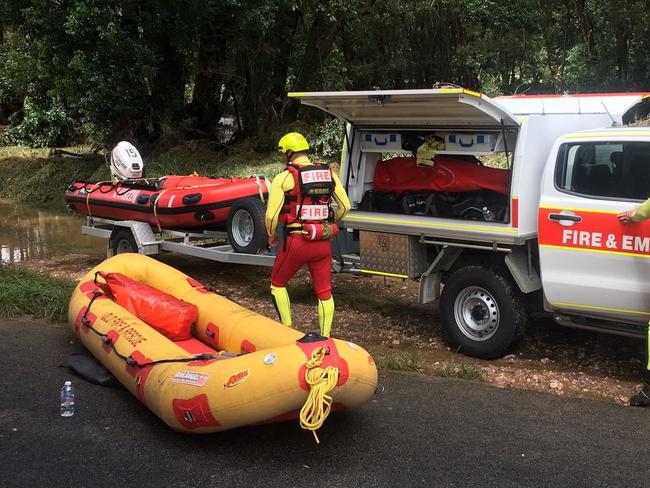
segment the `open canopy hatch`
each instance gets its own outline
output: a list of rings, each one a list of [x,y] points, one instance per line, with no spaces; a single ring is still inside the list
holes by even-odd
[[[361,127],[383,127],[388,128],[421,126],[455,128],[488,128],[514,127],[519,125],[515,117],[506,109],[491,99],[479,93],[459,88],[445,89],[359,91],[339,92],[324,92],[290,93],[289,97],[299,98],[302,104],[315,107]]]

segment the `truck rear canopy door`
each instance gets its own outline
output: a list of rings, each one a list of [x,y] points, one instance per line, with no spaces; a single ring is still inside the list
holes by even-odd
[[[510,112],[493,100],[478,93],[467,90],[454,88],[450,89],[360,91],[340,92],[324,92],[290,93],[289,96],[300,99],[302,104],[315,107],[347,121],[359,127],[383,127],[387,128],[398,127],[428,126],[437,127],[500,128],[502,123],[508,127],[520,126],[515,118]]]
[[[551,114],[596,114],[607,113],[619,122],[628,114],[640,104],[644,102],[650,102],[650,93],[646,92],[639,93],[605,93],[566,95],[528,95],[495,97],[494,101],[516,115]]]

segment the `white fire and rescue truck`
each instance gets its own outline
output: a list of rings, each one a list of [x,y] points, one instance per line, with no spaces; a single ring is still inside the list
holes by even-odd
[[[632,208],[650,195],[650,128],[621,127],[633,116],[648,114],[649,93],[554,96],[521,96],[489,98],[470,90],[450,89],[345,92],[295,93],[289,95],[344,120],[347,126],[340,175],[354,208],[343,221],[349,238],[359,246],[360,272],[419,280],[419,301],[423,304],[439,299],[442,324],[451,342],[464,354],[491,359],[505,354],[521,336],[530,310],[547,311],[558,324],[645,338],[650,314],[650,223],[623,225],[616,218],[618,212]],[[376,191],[378,173],[398,157],[415,157],[418,145],[434,140],[438,156],[456,158],[473,167],[497,160],[507,173],[497,175],[505,182],[502,194],[484,190],[472,192],[438,191]],[[446,171],[446,163],[434,162],[430,173]],[[457,168],[444,176],[453,179],[459,177]]]

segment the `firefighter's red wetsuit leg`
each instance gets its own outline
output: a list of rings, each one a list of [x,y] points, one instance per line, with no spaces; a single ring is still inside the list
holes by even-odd
[[[311,244],[311,249],[313,252],[312,259],[308,260],[307,264],[311,275],[313,287],[319,300],[328,300],[332,295],[331,278],[332,256],[331,245],[328,239],[323,241],[313,241]]]
[[[276,257],[271,274],[271,284],[275,287],[285,287],[289,281],[304,264],[308,264],[315,292],[320,300],[328,300],[331,296],[331,268],[332,254],[329,240],[309,241],[303,238],[301,234],[296,233],[288,235],[286,246],[282,245]]]

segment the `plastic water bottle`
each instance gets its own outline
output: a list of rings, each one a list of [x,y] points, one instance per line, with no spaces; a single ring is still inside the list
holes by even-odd
[[[482,210],[482,211],[484,218],[485,221],[493,221],[494,219],[494,215],[492,211],[487,207],[483,207]]]
[[[73,416],[74,412],[75,393],[71,381],[65,381],[65,382],[61,390],[60,399],[61,400],[60,407],[60,413],[62,417],[68,417]]]

